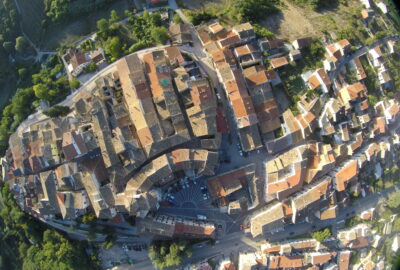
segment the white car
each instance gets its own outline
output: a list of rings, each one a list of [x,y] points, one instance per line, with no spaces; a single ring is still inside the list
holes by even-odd
[[[207,194],[203,194],[203,199],[205,200],[209,199],[208,198]]]

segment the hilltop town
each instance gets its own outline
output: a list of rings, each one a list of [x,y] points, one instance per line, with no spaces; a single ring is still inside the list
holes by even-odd
[[[99,256],[104,269],[129,262],[136,269],[162,268],[163,259],[149,253],[160,252],[158,242],[182,239],[192,248],[192,255],[183,257],[179,266],[163,264],[171,269],[340,269],[384,270],[392,264],[392,258],[400,248],[400,219],[397,215],[400,205],[398,188],[400,137],[400,109],[395,61],[400,61],[400,36],[386,36],[365,44],[353,44],[346,38],[325,38],[321,40],[306,36],[291,41],[261,36],[250,22],[229,27],[216,18],[194,27],[177,8],[183,22],[170,24],[168,44],[142,49],[107,64],[104,49],[69,48],[61,58],[68,76],[81,78],[82,85],[58,105],[69,108],[68,112],[52,117],[43,113],[48,104],[24,121],[10,137],[8,150],[1,160],[2,180],[7,183],[19,207],[29,215],[75,239],[92,242],[102,249]],[[364,7],[358,18],[368,30],[369,21],[388,10],[383,1],[375,4],[362,0]]]

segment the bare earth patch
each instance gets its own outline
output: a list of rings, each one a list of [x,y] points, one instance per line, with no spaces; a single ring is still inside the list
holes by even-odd
[[[317,35],[318,31],[310,21],[305,15],[303,10],[289,3],[285,3],[287,7],[283,8],[281,13],[274,15],[269,17],[261,23],[266,28],[270,31],[274,33],[280,38],[291,40],[304,36]]]
[[[359,8],[361,9],[361,5],[359,1],[353,0],[348,0],[348,6],[339,5],[339,6],[326,10],[320,12],[316,12],[309,9],[300,7],[290,3],[289,1],[284,0],[285,7],[281,9],[281,13],[266,18],[261,24],[269,30],[277,35],[278,38],[293,40],[301,37],[310,36],[319,37],[324,30],[329,32],[336,31],[342,27],[347,23],[349,17],[351,16],[350,11]]]

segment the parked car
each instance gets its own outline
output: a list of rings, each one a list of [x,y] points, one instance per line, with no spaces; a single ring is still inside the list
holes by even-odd
[[[203,215],[197,215],[197,219],[202,220],[207,220],[207,217]]]

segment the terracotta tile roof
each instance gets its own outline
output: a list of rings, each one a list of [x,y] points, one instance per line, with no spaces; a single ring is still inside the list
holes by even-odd
[[[297,42],[299,49],[302,49],[312,44],[313,43],[313,39],[310,37],[304,37],[306,38],[301,38],[294,41]]]
[[[289,64],[288,59],[287,61],[287,57],[279,57],[277,58],[272,58],[270,61],[271,66],[274,68],[278,68],[283,66]]]
[[[280,39],[272,39],[274,40],[269,40],[268,42],[270,49],[274,49],[279,48],[283,46],[284,46],[284,41]]]
[[[376,52],[378,56],[382,56],[382,52],[379,45],[375,47],[372,49],[372,50]]]
[[[268,194],[274,194],[280,191],[281,191],[285,190],[289,188],[289,183],[286,181],[279,181],[281,182],[277,182],[268,184],[267,189]]]
[[[198,29],[198,34],[200,39],[204,45],[205,45],[211,42],[212,40],[209,33],[204,29],[200,29],[199,31]]]
[[[339,270],[348,270],[349,268],[350,259],[351,253],[350,251],[342,251],[339,253],[338,260]]]
[[[327,74],[324,69],[321,68],[316,71],[322,80],[325,85],[329,88],[329,87],[331,83],[329,78]]]
[[[191,235],[200,236],[211,236],[213,235],[215,231],[215,227],[213,226],[188,225],[188,224],[180,222],[176,222],[175,224],[174,233],[176,235],[187,235],[187,234]]]
[[[232,32],[228,32],[223,38],[218,41],[221,47],[224,48],[232,46],[240,42],[240,37],[236,34]]]
[[[357,82],[357,83],[350,85],[341,89],[340,89],[338,93],[341,99],[345,102],[353,101],[359,98],[361,98],[366,97],[367,93],[367,89],[364,84],[360,83],[362,82]]]
[[[214,99],[214,97],[211,88],[207,85],[197,85],[199,86],[194,86],[190,91],[191,96],[193,101],[193,103],[195,106],[199,106],[205,104],[210,101]]]
[[[164,50],[166,50],[170,63],[174,63],[172,62],[177,61],[179,63],[183,63],[184,61],[184,59],[179,48],[175,47],[168,47]]]
[[[364,211],[360,214],[360,218],[364,220],[372,220],[375,208],[371,208],[371,209]]]
[[[383,117],[378,117],[374,119],[374,127],[380,134],[384,134],[386,131],[386,125],[385,118]]]
[[[344,48],[351,45],[349,41],[346,39],[344,39],[337,42],[337,43],[340,47]]]
[[[244,97],[241,99],[236,99],[232,101],[232,104],[236,119],[237,118],[239,118],[248,116],[252,114],[255,114],[255,110],[253,105],[252,100],[250,96],[246,96],[248,97]]]
[[[222,65],[223,63],[227,63],[232,66],[236,64],[236,62],[231,50],[227,49],[222,49],[224,50],[220,50],[212,52],[212,58],[214,63],[218,66]]]
[[[223,265],[222,268],[218,269],[221,270],[235,270],[237,269],[235,265],[232,263],[227,263]]]
[[[347,88],[349,93],[352,100],[358,97],[360,97],[361,94],[365,94],[367,91],[367,87],[366,89],[365,85],[360,82],[357,82],[357,83],[350,85]]]
[[[235,53],[238,57],[246,55],[251,53],[250,47],[249,47],[248,44],[244,45],[243,45],[239,47],[237,47],[234,49]]]
[[[356,239],[350,242],[349,246],[352,250],[353,249],[363,248],[369,245],[369,241],[364,237],[357,237]]]
[[[362,9],[361,14],[363,19],[365,19],[369,18],[369,14],[368,10],[364,9]]]
[[[281,246],[280,245],[276,245],[276,246],[269,247],[262,250],[263,253],[276,253],[280,252],[281,248]]]
[[[211,42],[204,46],[205,50],[210,54],[212,54],[213,53],[221,50],[218,45],[217,42],[213,42],[215,41]]]
[[[358,167],[357,160],[353,160],[340,169],[335,175],[336,179],[337,189],[339,191],[344,191],[346,187],[345,183],[351,180],[357,175],[358,171]]]
[[[359,57],[353,60],[357,70],[358,74],[358,79],[361,80],[366,78],[367,76],[360,60]]]
[[[397,102],[393,102],[388,109],[388,112],[392,117],[397,115],[399,113],[400,107],[399,109],[399,104]]]
[[[308,81],[310,85],[311,89],[315,89],[321,85],[321,84],[317,76],[316,75],[312,75],[309,79]]]
[[[256,73],[252,73],[251,75],[246,76],[246,79],[250,88],[255,86],[264,84],[269,82],[277,78],[277,75],[275,71],[273,70],[263,70],[261,71]]]
[[[335,204],[335,206],[329,207],[329,208],[325,210],[320,213],[320,219],[323,220],[332,219],[337,217],[338,212],[338,208]]]
[[[216,22],[208,26],[211,32],[215,34],[224,30],[224,27],[218,22]]]
[[[360,105],[361,109],[361,110],[365,110],[369,108],[369,103],[367,99],[366,99],[362,101]]]
[[[270,256],[269,259],[270,263],[269,265],[269,269],[279,269],[281,268],[286,269],[290,269],[299,268],[303,267],[303,256],[290,256],[292,257],[286,256]]]
[[[312,259],[311,263],[314,265],[322,265],[328,262],[332,259],[332,254],[330,253],[320,253],[318,254],[314,254],[312,255]]]
[[[235,191],[239,189],[244,185],[245,185],[247,181],[246,177],[246,173],[244,169],[239,169],[208,179],[207,183],[210,190],[210,193],[213,198],[217,198],[224,197]]]

